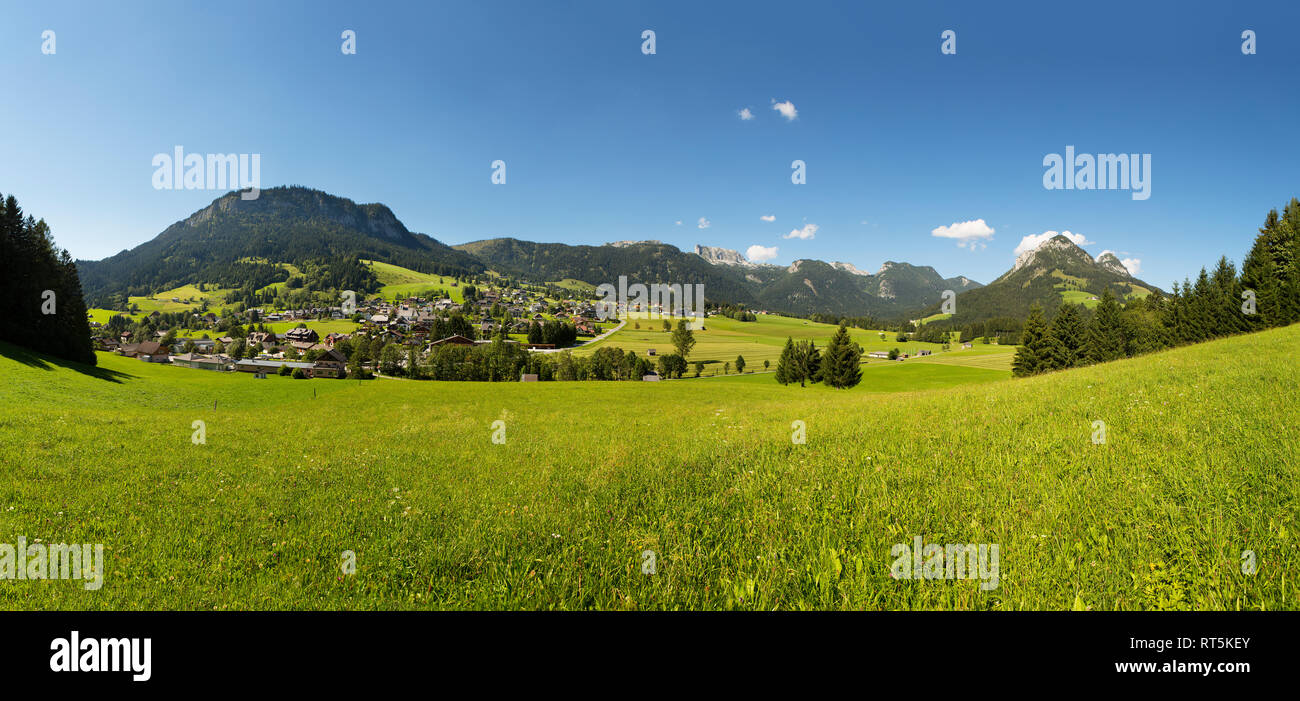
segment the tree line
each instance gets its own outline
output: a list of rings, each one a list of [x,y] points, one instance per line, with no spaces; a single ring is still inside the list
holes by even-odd
[[[77,268],[67,251],[56,247],[50,228],[43,219],[36,220],[30,215],[25,216],[15,197],[10,194],[0,205],[0,299],[5,300],[5,311],[0,316],[0,339],[68,360],[94,365],[96,358],[92,349],[90,331]]]
[[[1013,374],[1023,376],[1128,357],[1178,346],[1300,322],[1300,266],[1297,262],[1300,232],[1300,201],[1293,198],[1279,215],[1276,209],[1270,211],[1239,271],[1223,256],[1211,273],[1202,267],[1195,281],[1176,282],[1170,295],[1153,294],[1121,304],[1107,287],[1090,317],[1079,305],[1062,304],[1049,324],[1040,307],[1034,306],[1024,324],[1020,346],[1013,363]]]

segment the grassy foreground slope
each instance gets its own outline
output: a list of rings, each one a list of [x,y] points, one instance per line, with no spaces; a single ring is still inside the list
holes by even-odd
[[[0,355],[0,540],[104,543],[107,575],[98,593],[67,581],[0,581],[0,609],[442,608],[1045,609],[1296,609],[1300,569],[1299,405],[1300,325],[1047,376],[912,393],[816,392],[764,382],[486,384],[265,380],[156,366],[104,355],[96,372]],[[894,580],[889,549],[920,534],[927,543],[991,543],[1000,545],[1000,587],[983,592],[977,580]],[[791,444],[791,421],[807,424],[807,444]],[[206,421],[206,445],[191,444],[194,420]],[[343,551],[356,552],[356,574],[339,570]],[[655,552],[657,573],[642,574],[642,552]],[[505,445],[490,440],[495,420],[506,422]],[[1255,575],[1241,571],[1246,549],[1258,558]],[[1107,441],[1093,444],[1094,421],[1106,422]]]

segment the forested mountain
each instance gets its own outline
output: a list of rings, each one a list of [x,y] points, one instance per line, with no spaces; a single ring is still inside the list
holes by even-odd
[[[241,296],[290,277],[283,263],[295,265],[315,290],[338,286],[367,292],[377,286],[357,259],[375,259],[424,272],[459,276],[491,270],[534,282],[574,279],[598,285],[626,276],[630,283],[704,284],[707,301],[799,315],[902,317],[938,300],[944,290],[967,291],[980,285],[964,277],[944,279],[932,268],[889,261],[874,275],[847,264],[802,259],[787,267],[750,262],[735,251],[700,246],[690,253],[657,241],[624,241],[598,246],[538,243],[503,237],[451,247],[407,229],[384,204],[363,204],[302,187],[265,188],[257,200],[243,200],[237,192],[228,193],[146,243],[103,260],[77,262],[87,297],[100,306],[114,306],[127,296],[147,295],[186,284],[202,283],[241,290]]]
[[[1081,301],[1100,296],[1108,287],[1119,300],[1161,291],[1158,288],[1133,277],[1111,254],[1095,259],[1064,236],[1058,235],[1020,256],[1011,270],[985,286],[958,294],[956,301],[956,317],[951,321],[957,326],[1000,317],[1024,318],[1033,304],[1054,312],[1063,300]],[[921,313],[922,317],[940,312],[940,303],[934,303]]]
[[[931,266],[917,266],[903,262],[886,261],[875,275],[868,276],[866,290],[870,293],[883,298],[902,302],[909,309],[914,309],[921,305],[928,304],[941,297],[945,290],[952,290],[957,294],[983,286],[963,275],[945,279]]]
[[[491,269],[536,281],[556,281],[570,278],[598,285],[604,283],[617,284],[619,276],[627,276],[629,283],[704,284],[707,300],[753,305],[757,300],[741,269],[712,265],[697,255],[684,252],[673,246],[657,242],[620,242],[616,245],[595,246],[529,242],[511,238],[498,238],[459,245],[454,248],[474,256]]]
[[[97,362],[91,346],[89,327],[76,266],[66,251],[57,248],[46,222],[24,214],[13,195],[0,202],[0,298],[6,301],[4,313],[0,315],[0,339],[66,359],[93,365]]]
[[[753,263],[734,250],[697,245],[693,254],[656,241],[623,241],[601,246],[573,246],[556,243],[535,243],[506,238],[472,242],[455,247],[472,254],[492,269],[551,280],[571,278],[595,284],[617,281],[618,275],[627,275],[632,282],[703,283],[710,302],[748,305],[772,311],[802,315],[819,314],[835,316],[898,316],[939,299],[944,289],[959,291],[977,288],[980,284],[963,277],[944,279],[932,268],[888,261],[876,275],[867,274],[848,264],[799,259],[789,266]]]
[[[483,271],[483,263],[424,234],[410,232],[384,204],[359,204],[316,190],[296,186],[264,189],[256,200],[243,200],[236,191],[217,198],[207,207],[174,224],[148,242],[100,261],[77,261],[87,299],[98,300],[110,294],[141,295],[189,283],[213,283],[225,287],[258,287],[285,279],[289,274],[275,263],[289,263],[304,267],[309,263],[364,258],[389,262],[424,272],[456,275]]]

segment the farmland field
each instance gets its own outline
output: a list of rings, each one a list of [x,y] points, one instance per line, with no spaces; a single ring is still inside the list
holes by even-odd
[[[720,315],[705,319],[705,329],[695,331],[696,344],[688,360],[719,363],[735,361],[738,355],[743,355],[750,370],[761,369],[763,360],[770,360],[774,367],[789,336],[797,341],[810,339],[823,349],[837,330],[837,326],[777,315],[758,315],[756,322],[740,322]],[[601,346],[614,346],[644,355],[650,348],[660,354],[673,352],[671,333],[662,330],[663,319],[633,313],[623,328],[600,341],[588,344],[573,352],[577,355],[589,355]],[[940,355],[941,344],[894,340],[897,333],[886,333],[883,341],[878,330],[849,329],[850,335],[867,352],[897,350],[912,355],[925,348]],[[1009,356],[1014,353],[1014,348],[993,345],[984,347]]]
[[[65,581],[9,581],[0,587],[0,609],[489,609],[1295,609],[1300,571],[1298,497],[1300,325],[1015,381],[1003,370],[943,362],[960,355],[866,365],[859,390],[777,385],[770,374],[654,383],[454,383],[254,378],[155,365],[100,353],[98,369],[57,362],[0,344],[0,528],[33,541],[104,543],[106,574],[99,592]],[[987,592],[974,580],[897,580],[890,577],[891,546],[918,536],[932,543],[999,543],[1000,584]],[[882,383],[914,387],[926,372],[995,373],[982,379],[937,378],[937,389],[880,393]],[[709,321],[725,342],[780,348],[739,332],[756,325]],[[339,559],[355,553],[357,573],[342,575]],[[1258,572],[1243,574],[1243,552],[1258,557]],[[794,421],[806,424],[806,444],[791,441]],[[644,551],[658,560],[654,575],[642,574]],[[490,440],[497,420],[504,422],[504,445]],[[204,422],[204,443],[193,443],[195,420]],[[967,358],[998,358],[977,344]],[[1096,420],[1105,422],[1106,440],[1096,443]]]

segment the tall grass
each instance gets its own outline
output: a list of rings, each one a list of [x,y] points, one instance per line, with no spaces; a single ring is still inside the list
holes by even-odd
[[[903,393],[810,391],[758,381],[509,384],[255,380],[100,356],[107,379],[67,367],[0,359],[0,533],[58,543],[104,543],[107,574],[97,593],[69,581],[0,581],[0,606],[12,609],[375,609],[379,608],[532,609],[1295,609],[1300,560],[1295,547],[1300,511],[1297,448],[1300,325],[1124,361],[1021,380]],[[890,547],[918,535],[928,543],[987,543],[1000,545],[1000,586],[983,592],[977,580],[894,580]],[[206,421],[206,445],[190,442],[195,419]],[[791,442],[794,420],[807,423],[807,443]],[[340,570],[344,550],[358,557],[355,575]],[[1257,572],[1243,574],[1243,551],[1255,552]],[[1093,443],[1094,421],[1106,422],[1106,443]],[[642,573],[644,551],[655,553],[656,573]],[[505,422],[505,444],[491,442],[496,420]]]

